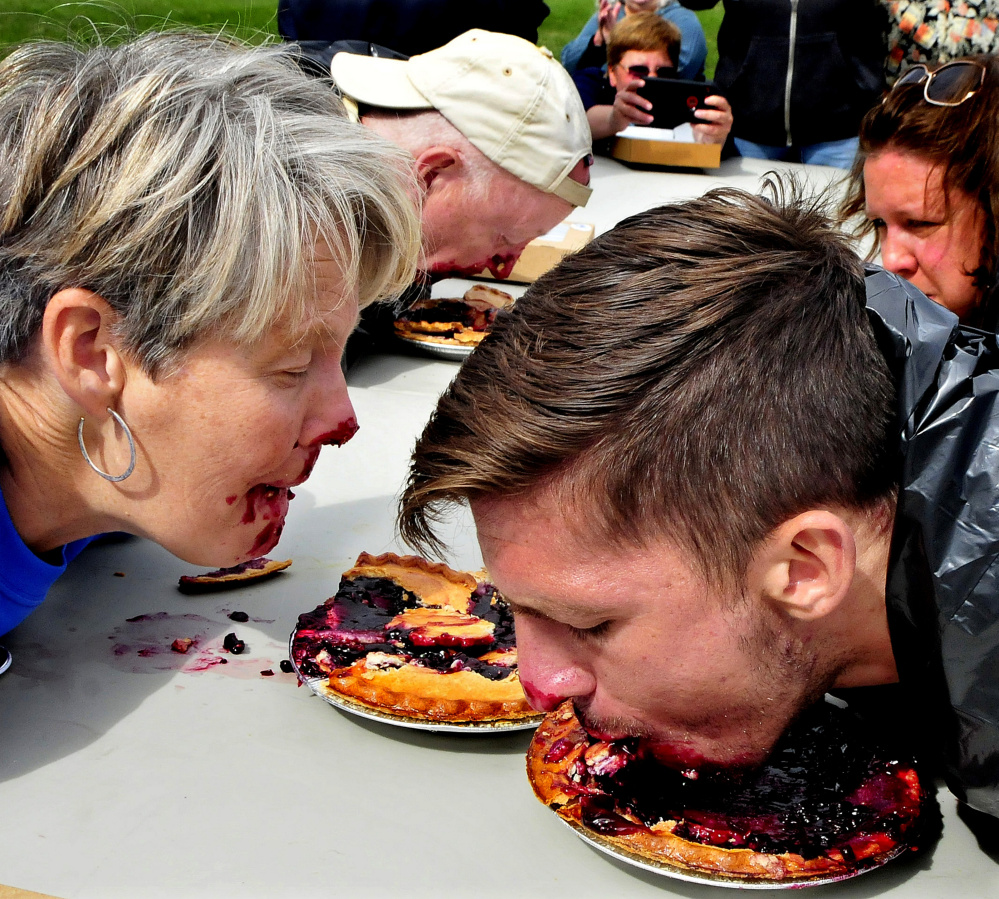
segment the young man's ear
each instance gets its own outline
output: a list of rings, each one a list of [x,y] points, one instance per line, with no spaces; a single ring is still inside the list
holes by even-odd
[[[762,555],[764,593],[782,612],[792,618],[804,621],[816,620],[834,611],[846,597],[852,584],[857,562],[856,540],[852,529],[843,518],[829,511],[813,510],[798,515],[778,527],[767,542]]]
[[[460,163],[460,157],[456,149],[443,145],[428,148],[420,153],[416,158],[416,171],[425,193],[429,191],[434,181],[441,175]]]
[[[125,371],[123,360],[112,338],[112,330],[118,316],[103,298],[93,292],[78,288],[67,288],[57,292],[48,302],[42,322],[42,351],[46,364],[67,395],[88,414],[104,417],[106,408],[115,405],[115,398],[124,387]]]

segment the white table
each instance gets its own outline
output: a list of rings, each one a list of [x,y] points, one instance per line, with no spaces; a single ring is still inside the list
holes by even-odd
[[[0,678],[0,882],[69,899],[193,899],[229,895],[255,899],[333,897],[559,897],[722,896],[720,889],[672,880],[612,860],[583,844],[534,798],[523,769],[529,733],[484,736],[434,734],[369,722],[337,711],[279,670],[296,617],[334,593],[340,576],[360,551],[401,550],[394,533],[395,504],[413,442],[458,364],[401,353],[367,358],[351,372],[352,395],[362,430],[345,448],[325,450],[310,481],[297,490],[285,535],[272,557],[295,559],[291,570],[255,587],[200,597],[179,594],[176,578],[193,570],[142,539],[92,547],[77,559],[40,609],[4,640],[14,653],[13,667]],[[815,896],[992,899],[999,894],[999,869],[955,816],[953,799],[941,793],[946,832],[933,853],[913,864],[902,862],[843,884],[818,888]],[[596,192],[586,216],[602,230],[648,202],[695,194],[718,180],[756,185],[758,164],[741,160],[716,175],[640,174],[600,159]],[[468,518],[457,517],[450,539],[457,565],[480,564]],[[247,642],[247,652],[216,665],[222,640],[232,630]],[[168,651],[174,637],[199,637],[188,656]],[[245,610],[252,620],[241,625],[226,618],[230,610]]]

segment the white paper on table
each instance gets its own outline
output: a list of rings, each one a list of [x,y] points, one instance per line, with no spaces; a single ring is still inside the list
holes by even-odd
[[[686,121],[674,129],[651,128],[646,126],[630,125],[615,136],[634,139],[691,143],[695,142],[691,124]]]

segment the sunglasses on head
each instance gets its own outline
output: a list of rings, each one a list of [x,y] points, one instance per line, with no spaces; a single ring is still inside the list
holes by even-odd
[[[644,65],[634,65],[627,67],[627,71],[632,77],[643,79],[650,77],[668,78],[672,78],[676,77],[676,66],[649,67]]]
[[[950,107],[959,106],[975,94],[983,86],[986,72],[985,68],[981,63],[967,60],[946,63],[932,72],[923,64],[914,65],[901,75],[893,86],[893,90],[905,85],[923,85],[923,98],[931,105]]]

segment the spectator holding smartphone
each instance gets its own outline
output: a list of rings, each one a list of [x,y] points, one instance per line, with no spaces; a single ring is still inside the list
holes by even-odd
[[[588,67],[605,67],[605,51],[612,28],[623,19],[641,13],[651,12],[679,28],[682,38],[682,48],[674,60],[682,79],[699,80],[704,77],[704,66],[707,54],[707,45],[703,29],[696,14],[675,0],[599,0],[597,12],[588,20],[577,37],[565,46],[561,54],[561,62],[570,74]]]
[[[607,42],[607,73],[595,66],[579,70],[572,76],[585,107],[594,142],[610,137],[632,124],[646,126],[653,122],[652,103],[638,93],[648,77],[675,78],[682,44],[681,32],[675,25],[652,12],[643,12],[621,19],[610,31]],[[700,121],[691,127],[693,142],[724,144],[732,125],[731,107],[721,95],[709,95],[705,101],[710,108],[696,110],[695,115]]]

